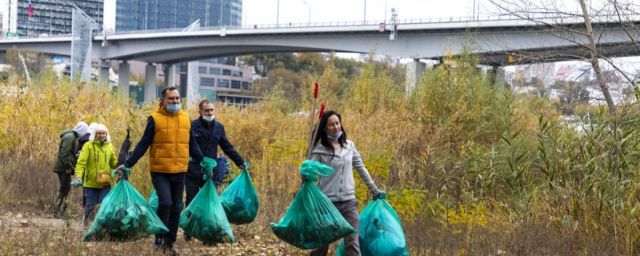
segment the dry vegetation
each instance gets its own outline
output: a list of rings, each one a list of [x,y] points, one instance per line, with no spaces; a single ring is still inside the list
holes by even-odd
[[[638,253],[640,244],[638,228],[638,119],[640,112],[636,106],[622,106],[616,116],[610,117],[604,109],[583,108],[591,112],[592,122],[580,132],[566,126],[551,103],[539,98],[518,97],[489,83],[490,79],[475,68],[475,58],[467,56],[455,60],[456,66],[443,66],[429,72],[410,99],[405,100],[401,82],[388,75],[393,68],[377,64],[364,65],[356,77],[345,77],[329,64],[322,73],[307,75],[305,85],[318,78],[321,86],[321,98],[331,99],[329,107],[343,113],[347,134],[356,144],[376,182],[389,193],[389,199],[403,221],[411,255],[632,255]],[[0,105],[0,188],[0,252],[11,255],[95,255],[150,254],[150,239],[125,244],[103,243],[81,243],[82,230],[78,226],[78,217],[63,221],[49,219],[49,213],[58,182],[51,169],[56,152],[59,132],[80,120],[103,122],[110,128],[115,145],[119,147],[128,126],[135,141],[141,136],[145,118],[154,106],[135,107],[107,89],[64,82],[44,72],[27,90],[20,94],[4,98]],[[275,86],[264,102],[242,109],[220,105],[216,116],[225,126],[231,141],[252,165],[254,179],[261,201],[259,215],[254,223],[241,227],[233,226],[239,243],[212,248],[203,247],[195,243],[186,245],[180,237],[177,247],[186,254],[296,255],[305,253],[278,241],[270,231],[270,222],[278,222],[292,198],[299,181],[296,172],[305,152],[308,129],[308,117],[292,113],[309,108],[308,99],[291,103],[289,94]],[[151,188],[145,160],[134,168],[132,182],[145,195]],[[79,189],[73,189],[71,198],[72,212],[80,216]],[[358,181],[357,196],[363,206],[367,199],[366,188]],[[11,76],[2,86],[22,84],[18,76]],[[346,86],[336,95],[335,80]],[[309,90],[302,90],[300,98],[308,98]],[[190,106],[191,117],[196,117],[194,106]]]

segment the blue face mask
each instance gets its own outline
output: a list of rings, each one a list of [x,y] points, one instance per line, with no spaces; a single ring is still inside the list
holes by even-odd
[[[181,108],[181,104],[180,103],[176,103],[174,104],[167,104],[166,106],[166,110],[171,113],[173,114],[177,113],[180,109]]]
[[[342,133],[344,132],[340,131],[337,136],[334,136],[327,134],[328,139],[331,141],[336,141],[344,134]]]

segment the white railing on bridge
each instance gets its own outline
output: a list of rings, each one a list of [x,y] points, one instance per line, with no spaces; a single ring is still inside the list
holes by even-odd
[[[200,27],[199,31],[206,31],[226,29],[243,30],[275,29],[298,28],[344,27],[363,26],[379,26],[380,24],[393,25],[429,24],[456,23],[469,23],[500,22],[522,22],[559,24],[578,24],[584,22],[581,14],[549,14],[522,16],[512,15],[502,15],[471,17],[472,16],[449,17],[420,18],[408,19],[398,19],[392,24],[388,21],[381,20],[359,21],[314,22],[308,23],[296,23],[260,24],[237,26],[220,26]],[[172,29],[139,30],[111,33],[108,35],[123,35],[149,33],[178,32],[183,31],[183,28],[174,28]],[[613,23],[620,22],[616,16],[610,15],[591,16],[592,23]],[[625,15],[626,21],[640,22],[640,14]],[[58,34],[56,35],[47,35],[46,38],[51,38],[68,37],[72,35],[68,34]],[[28,37],[22,36],[19,38],[42,38],[43,36],[34,35]],[[103,35],[102,30],[95,35]]]

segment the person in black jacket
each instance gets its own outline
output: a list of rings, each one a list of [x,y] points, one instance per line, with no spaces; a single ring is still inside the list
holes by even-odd
[[[230,157],[233,162],[242,170],[246,169],[245,162],[241,155],[237,152],[227,138],[226,133],[222,124],[215,120],[215,112],[214,105],[208,100],[202,100],[199,104],[199,118],[192,121],[191,128],[194,139],[198,145],[204,157],[207,157],[218,160],[218,145],[226,155]],[[185,179],[186,201],[186,206],[188,206],[205,182],[203,179],[203,171],[201,166],[194,162],[190,162],[187,174]],[[189,241],[190,237],[185,234],[185,240]]]

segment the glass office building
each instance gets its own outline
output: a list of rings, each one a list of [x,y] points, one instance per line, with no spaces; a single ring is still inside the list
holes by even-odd
[[[238,26],[241,24],[242,10],[242,0],[118,0],[116,7],[116,31],[125,31],[148,30],[178,28],[182,28],[186,27],[197,20],[200,20],[201,27],[226,26]]]
[[[103,21],[103,10],[104,0],[99,0],[6,0],[6,6],[1,7],[6,11],[7,18],[5,18],[8,24],[15,24],[10,27],[2,30],[15,33],[19,36],[42,36],[66,34],[71,34],[72,15],[73,5],[78,7],[97,23],[101,29]],[[32,13],[29,16],[29,2],[31,2]]]
[[[242,11],[242,0],[118,0],[116,7],[116,32],[185,28],[197,20],[199,20],[200,27],[214,27],[219,26],[232,27],[241,25]],[[249,104],[256,101],[255,97],[251,96],[252,86],[251,68],[235,66],[235,57],[227,57],[207,59],[198,61],[197,83],[197,91],[200,97],[212,100],[241,105]],[[179,63],[176,71],[179,78],[180,88],[186,88],[187,78],[187,63]]]

